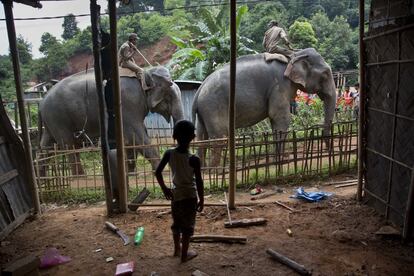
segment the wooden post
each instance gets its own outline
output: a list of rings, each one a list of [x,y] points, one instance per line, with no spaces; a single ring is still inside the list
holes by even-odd
[[[102,82],[103,81],[100,52],[101,44],[99,33],[100,7],[95,0],[91,0],[90,3],[91,18],[92,36],[93,44],[94,66],[96,89],[98,96],[99,109],[100,127],[101,145],[101,149],[103,169],[106,200],[107,215],[113,214],[113,206],[112,201],[113,197],[112,190],[112,186],[109,168],[109,158],[108,154],[109,150],[108,142],[107,125],[107,114]]]
[[[235,154],[235,106],[236,64],[236,4],[236,0],[230,0],[230,21],[231,43],[230,71],[230,79],[229,102],[229,142],[228,144],[230,161],[229,168],[229,200],[228,204],[230,209],[235,209],[235,185],[236,177]]]
[[[117,181],[119,192],[119,211],[124,214],[127,210],[127,195],[126,178],[124,156],[124,140],[123,131],[122,108],[121,95],[120,88],[118,64],[117,43],[117,32],[116,9],[116,0],[109,0],[108,5],[110,24],[111,48],[111,54],[112,78],[114,97],[114,102],[116,121],[116,133],[117,155]]]
[[[12,0],[2,0],[4,7],[9,42],[11,55],[13,64],[13,69],[16,88],[16,92],[19,110],[20,122],[24,147],[25,158],[27,171],[27,178],[30,192],[32,196],[33,206],[36,213],[41,213],[40,204],[34,169],[32,156],[32,152],[26,114],[25,112],[23,94],[18,51],[17,49],[16,34],[15,30],[13,14],[12,9]]]
[[[364,10],[365,0],[360,0],[359,3],[359,65],[360,63],[359,70],[360,79],[359,82],[359,94],[360,100],[359,105],[358,132],[358,177],[357,198],[358,202],[362,200],[362,189],[364,173],[364,143],[364,135],[365,131],[363,131],[365,124],[365,101],[366,97],[365,93],[365,50],[363,38],[364,38],[364,16],[365,8]]]

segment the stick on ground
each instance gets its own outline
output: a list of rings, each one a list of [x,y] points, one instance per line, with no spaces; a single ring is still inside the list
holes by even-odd
[[[271,257],[279,262],[288,266],[297,272],[301,275],[311,275],[312,273],[306,269],[303,265],[301,265],[279,253],[270,248],[265,251],[271,256]]]
[[[291,212],[295,212],[296,211],[292,208],[278,201],[275,201],[274,203],[291,211]]]
[[[190,241],[193,242],[217,242],[236,243],[240,243],[244,244],[248,241],[246,236],[234,236],[214,235],[195,235],[191,237]]]
[[[252,226],[263,225],[267,223],[267,220],[263,218],[252,218],[254,219],[249,219],[233,220],[232,223],[226,222],[224,224],[225,228],[229,228],[244,227]]]
[[[231,215],[230,216],[230,211],[227,198],[226,192],[224,192],[225,201],[228,215],[230,225],[232,224]]]

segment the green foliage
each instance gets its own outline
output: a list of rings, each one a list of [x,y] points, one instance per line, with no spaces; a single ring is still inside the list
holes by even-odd
[[[12,66],[11,59],[9,56],[3,55],[4,56],[0,56],[0,93],[3,101],[12,101],[16,99],[15,92],[15,86],[13,74],[13,70]]]
[[[295,46],[296,47],[300,49],[308,48],[312,47],[313,48],[315,47],[318,40],[315,36],[315,33],[313,29],[311,24],[307,21],[295,21],[293,25],[290,26],[289,31],[289,36],[291,41]]]
[[[72,14],[68,14],[68,15],[64,17],[64,21],[62,25],[63,29],[63,31],[62,38],[65,40],[71,39],[72,38],[80,32],[79,27],[78,29],[77,24],[76,17]]]
[[[323,102],[318,98],[314,98],[311,104],[306,103],[306,101],[298,101],[297,114],[292,116],[292,121],[289,129],[299,130],[303,130],[315,125],[322,124],[323,122],[324,113],[323,106]]]
[[[357,45],[357,36],[352,34],[351,29],[344,16],[335,17],[334,20],[330,21],[327,15],[323,13],[316,13],[311,19],[311,23],[315,30],[316,36],[318,40],[317,49],[324,58],[328,64],[330,64],[334,71],[341,69],[355,68],[357,61]]]
[[[17,42],[17,48],[19,55],[19,59],[22,65],[23,64],[29,64],[32,60],[32,44],[25,40],[23,36],[19,35],[16,40]]]
[[[154,10],[160,12],[162,15],[164,11],[164,0],[132,0],[126,5],[122,3],[122,0],[117,10],[118,14],[124,14],[135,13],[141,11],[149,11]]]
[[[68,56],[72,56],[79,53],[92,53],[92,38],[91,27],[87,27],[87,28],[81,31],[75,35],[72,39],[65,41],[62,45],[66,50]]]
[[[187,37],[185,32],[182,37],[173,37],[172,42],[179,48],[168,65],[171,69],[174,78],[183,79],[191,79],[202,80],[216,69],[229,61],[230,55],[229,7],[227,5],[217,9],[212,9],[200,8],[197,13],[198,19],[189,23],[189,25],[183,26],[182,29],[186,30],[190,33],[190,38]],[[247,46],[252,40],[242,36],[238,36],[237,51],[239,56],[256,52]],[[247,6],[240,6],[237,11],[236,20],[236,28],[240,26],[243,17],[248,11]]]

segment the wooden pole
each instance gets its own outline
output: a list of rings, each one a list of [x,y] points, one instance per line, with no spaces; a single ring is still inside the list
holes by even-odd
[[[365,8],[364,10],[365,0],[360,0],[359,3],[359,73],[360,77],[359,84],[359,95],[360,99],[359,104],[358,133],[359,131],[358,140],[358,177],[357,198],[358,202],[362,200],[362,189],[364,173],[364,140],[365,130],[364,132],[365,122],[365,101],[366,97],[365,84],[365,59],[364,34],[364,16]]]
[[[116,133],[117,155],[117,182],[119,193],[119,211],[124,214],[127,210],[127,195],[126,178],[124,158],[124,140],[123,131],[122,108],[121,95],[120,88],[118,64],[117,43],[117,32],[116,9],[116,0],[109,0],[108,5],[110,24],[111,48],[112,84],[113,82],[114,102],[116,122]]]
[[[32,197],[33,205],[35,213],[41,214],[40,204],[34,169],[32,156],[32,152],[30,138],[29,134],[26,114],[24,106],[25,106],[24,102],[22,84],[20,72],[19,56],[17,48],[16,35],[14,21],[12,9],[12,0],[2,0],[4,7],[9,43],[10,47],[10,51],[12,59],[14,76],[16,88],[16,92],[19,111],[20,123],[22,132],[22,136],[25,152],[24,150],[27,172],[27,176],[28,184]]]
[[[230,21],[231,43],[230,71],[230,80],[229,103],[229,140],[228,144],[230,161],[229,166],[229,200],[228,205],[230,209],[235,209],[235,182],[236,178],[235,149],[235,106],[236,64],[236,0],[230,0]]]
[[[99,29],[100,7],[95,0],[91,0],[90,3],[91,18],[92,36],[93,44],[94,66],[96,89],[98,95],[99,111],[100,127],[101,145],[101,149],[103,169],[105,190],[107,214],[108,216],[113,214],[113,208],[112,199],[113,199],[111,178],[109,168],[109,158],[108,154],[109,150],[108,142],[107,125],[107,114],[102,82],[103,82],[103,79],[100,54],[101,42],[99,35]]]

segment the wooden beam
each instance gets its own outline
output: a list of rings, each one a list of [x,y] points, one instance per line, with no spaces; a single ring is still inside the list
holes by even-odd
[[[8,182],[12,179],[16,177],[17,175],[18,177],[18,171],[16,169],[12,169],[14,170],[11,170],[1,175],[0,176],[0,185],[1,185]]]
[[[9,224],[0,232],[0,240],[2,240],[6,237],[15,229],[21,224],[25,221],[25,219],[29,217],[32,210],[33,209],[31,209],[26,212],[22,214]]]
[[[104,94],[103,83],[103,76],[102,72],[100,51],[101,45],[101,40],[99,35],[100,13],[100,7],[95,0],[90,1],[91,20],[92,40],[93,44],[94,66],[96,90],[99,106],[99,116],[101,143],[101,148],[103,169],[107,215],[110,215],[114,213],[113,206],[113,198],[111,178],[109,167],[109,152],[107,128],[107,113]]]
[[[240,243],[244,244],[248,241],[246,236],[235,236],[215,235],[195,235],[190,238],[191,243],[192,242],[216,242],[235,243]]]
[[[261,225],[265,225],[267,222],[268,221],[264,218],[255,218],[251,219],[248,219],[234,220],[230,222],[225,222],[224,224],[225,228],[231,228],[244,227]]]
[[[365,20],[364,16],[365,10],[365,0],[359,0],[359,73],[360,77],[359,84],[359,99],[360,97],[359,106],[358,131],[359,132],[358,139],[358,181],[357,194],[356,196],[358,201],[362,201],[362,195],[364,175],[364,166],[366,150],[365,147],[366,146],[365,141],[366,137],[365,136],[366,133],[365,128],[366,119],[365,104],[366,99],[365,78],[365,68],[366,64],[364,38],[364,34]]]
[[[122,111],[122,107],[120,85],[118,65],[117,40],[117,29],[116,6],[116,0],[109,0],[108,5],[110,25],[111,47],[112,82],[114,95],[115,121],[117,152],[117,182],[119,194],[119,211],[122,213],[126,213],[127,209],[127,189],[126,180],[124,144],[123,126]]]
[[[36,183],[36,179],[34,170],[30,138],[28,130],[28,126],[24,103],[22,83],[20,71],[20,64],[17,46],[16,34],[12,9],[12,1],[3,1],[6,20],[7,30],[10,47],[10,51],[12,59],[14,76],[16,89],[16,93],[18,105],[20,121],[21,125],[26,165],[26,171],[28,182],[27,184],[30,191],[34,208],[36,213],[41,213],[39,196]]]
[[[229,123],[228,121],[229,131],[228,145],[229,151],[229,190],[228,188],[229,196],[229,200],[228,205],[230,209],[235,209],[235,193],[236,171],[235,144],[235,101],[236,79],[236,53],[237,49],[236,32],[236,0],[230,0],[230,31],[231,35],[230,56],[230,77],[229,100],[229,107],[228,111]]]
[[[42,4],[39,1],[35,0],[14,0],[15,2],[30,6],[34,7],[35,8],[42,8]]]

